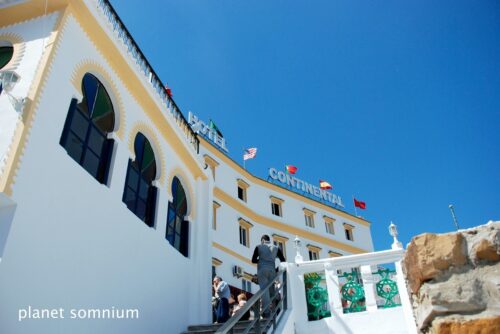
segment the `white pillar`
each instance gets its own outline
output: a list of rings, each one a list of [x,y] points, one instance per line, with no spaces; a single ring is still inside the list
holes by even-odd
[[[327,287],[327,290],[329,298],[329,303],[330,309],[332,313],[332,316],[337,316],[343,314],[343,310],[338,276],[336,272],[336,268],[330,263],[325,263],[325,275]]]
[[[402,269],[401,265],[401,261],[395,262],[395,266],[397,277],[397,285],[406,322],[408,331],[409,334],[417,334],[417,331],[415,319],[414,319],[412,307],[409,296],[406,286]]]
[[[167,218],[169,201],[170,203],[173,199],[171,192],[171,184],[162,185],[159,181],[156,181],[152,184],[158,188],[158,193],[156,215],[155,226],[156,232],[160,238],[162,238],[167,244],[166,236]]]
[[[307,303],[305,293],[304,275],[298,273],[298,269],[296,264],[290,263],[288,266],[289,290],[289,294],[290,298],[289,303],[291,309],[291,316],[293,320],[294,318],[296,328],[300,334],[302,328],[303,329],[306,328],[308,320],[307,311]]]
[[[360,267],[361,271],[361,277],[362,277],[366,303],[366,310],[370,312],[377,311],[377,308],[375,292],[375,286],[373,276],[371,270],[371,265],[364,265]]]
[[[114,133],[110,136],[115,140],[114,148],[114,152],[111,163],[110,168],[110,174],[108,182],[108,186],[113,193],[117,193],[123,195],[127,170],[128,166],[128,162],[133,152],[129,152],[127,143],[122,142]]]
[[[212,190],[209,191],[209,181],[203,181],[201,177],[196,178],[195,193],[196,197],[193,204],[196,212],[194,216],[190,217],[190,225],[189,258],[191,262],[192,285],[190,291],[191,310],[190,315],[190,323],[209,323],[212,321],[211,314],[211,292],[210,288],[211,284],[211,238],[210,229],[212,201]]]

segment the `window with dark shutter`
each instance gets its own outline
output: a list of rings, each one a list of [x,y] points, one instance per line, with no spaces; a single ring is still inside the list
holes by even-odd
[[[12,46],[1,46],[0,49],[0,69],[1,69],[7,65],[13,57],[14,49]]]
[[[72,99],[70,104],[62,134],[60,140],[60,144],[67,152],[69,156],[81,166],[100,183],[107,184],[109,177],[110,166],[114,145],[114,140],[106,137],[113,131],[115,124],[115,115],[111,100],[106,90],[96,77],[91,74],[86,73],[82,81],[83,100],[79,103],[76,99]]]
[[[132,212],[149,226],[154,227],[155,223],[155,219],[157,196],[157,188],[151,184],[156,179],[156,162],[154,153],[150,143],[146,137],[141,133],[137,133],[134,143],[135,160],[129,160],[123,196],[123,201]]]
[[[189,222],[184,219],[187,213],[187,198],[183,187],[178,178],[174,177],[172,184],[172,192],[173,198],[172,202],[169,202],[167,218],[166,238],[173,247],[186,257],[188,256],[189,250]]]

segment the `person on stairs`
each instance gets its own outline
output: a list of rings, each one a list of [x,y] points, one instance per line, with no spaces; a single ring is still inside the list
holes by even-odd
[[[243,292],[238,295],[237,300],[238,302],[233,309],[232,316],[233,316],[240,310],[244,307],[247,301],[246,294]],[[250,310],[246,312],[245,313],[245,314],[239,319],[244,321],[250,319]]]
[[[252,263],[257,263],[257,269],[258,283],[261,289],[263,289],[276,278],[276,272],[275,261],[277,257],[281,262],[285,262],[285,258],[280,248],[276,245],[272,244],[268,235],[263,235],[261,238],[261,244],[255,248],[252,258]],[[274,298],[275,293],[274,284],[273,284],[270,289],[263,294],[262,299],[262,305],[263,317],[270,317],[270,300]]]
[[[215,292],[216,296],[219,300],[216,311],[216,323],[223,323],[227,321],[229,317],[229,303],[228,301],[230,296],[230,292],[229,285],[218,276],[215,276],[213,280],[213,285]]]

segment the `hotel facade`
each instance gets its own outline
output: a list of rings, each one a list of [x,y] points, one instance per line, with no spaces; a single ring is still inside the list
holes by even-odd
[[[259,288],[250,281],[257,268],[249,259],[262,234],[269,234],[291,262],[295,256],[294,239],[301,238],[303,258],[311,260],[373,251],[369,222],[344,211],[342,198],[285,173],[281,168],[269,168],[267,180],[257,177],[232,160],[226,149],[225,141],[194,116],[185,117],[107,0],[8,0],[0,4],[0,77],[2,85],[0,96],[0,333],[181,333],[188,324],[211,322],[211,277],[218,274],[234,288],[253,293]],[[138,317],[131,319],[89,319],[71,318],[71,310],[107,309],[137,310]],[[20,310],[63,309],[55,317],[20,319]]]

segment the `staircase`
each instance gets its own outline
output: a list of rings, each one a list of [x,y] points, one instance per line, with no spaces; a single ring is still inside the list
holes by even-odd
[[[187,330],[180,334],[209,334],[213,333],[222,334],[234,334],[238,333],[245,334],[270,334],[274,333],[284,314],[287,310],[287,279],[286,272],[279,272],[277,277],[281,283],[280,287],[275,288],[275,281],[270,282],[267,286],[260,290],[250,298],[241,310],[240,310],[226,322],[223,324],[213,324],[189,326]],[[262,311],[260,305],[260,300],[265,292],[271,293],[270,304]],[[240,320],[243,315],[252,310],[253,316],[247,321]],[[261,313],[270,314],[263,318]]]
[[[210,334],[214,333],[221,328],[223,324],[209,324],[205,325],[197,325],[189,326],[187,330],[180,334]],[[234,334],[244,333],[247,328],[251,323],[253,321],[239,321],[233,328]],[[252,329],[248,333],[253,334],[257,332]]]

